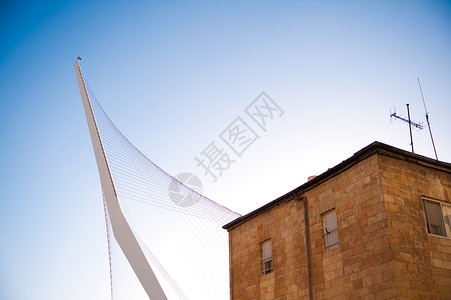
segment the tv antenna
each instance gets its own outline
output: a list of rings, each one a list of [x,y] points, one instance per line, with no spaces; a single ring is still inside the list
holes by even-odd
[[[409,124],[409,128],[411,144],[410,144],[412,149],[412,153],[414,153],[413,139],[412,134],[412,127],[411,129],[412,125],[422,131],[423,127],[421,124],[411,121],[410,116],[409,104],[406,104],[407,107],[408,119],[405,118],[396,114],[396,110],[395,112],[390,114],[390,117],[394,117],[403,121]]]
[[[432,143],[436,159],[437,161],[438,159],[438,158],[435,145],[433,138],[431,129],[429,119],[428,113],[425,102],[421,86],[420,81],[421,80],[417,77],[419,87],[422,98],[422,99],[424,106],[426,119]]]

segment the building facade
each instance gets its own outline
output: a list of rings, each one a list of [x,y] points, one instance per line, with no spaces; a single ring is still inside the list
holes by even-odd
[[[229,233],[230,276],[230,299],[451,299],[451,164],[438,161],[404,151],[375,141],[343,162],[272,202],[223,226]]]

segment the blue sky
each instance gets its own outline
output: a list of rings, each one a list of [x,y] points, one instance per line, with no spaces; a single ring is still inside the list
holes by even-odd
[[[1,118],[0,229],[0,299],[109,299],[108,262],[100,184],[73,66],[79,55],[87,82],[117,127],[148,157],[173,176],[183,172],[196,173],[202,181],[206,196],[241,213],[246,213],[304,183],[308,176],[321,173],[376,140],[410,151],[408,127],[401,122],[390,122],[389,113],[394,106],[399,114],[406,116],[405,104],[410,102],[412,120],[425,123],[424,112],[416,78],[420,76],[440,161],[451,162],[450,118],[451,102],[451,3],[447,1],[229,1],[202,2],[109,1],[3,1],[0,5],[0,105]],[[194,160],[213,140],[220,144],[219,134],[238,116],[253,125],[243,111],[263,90],[285,111],[282,116],[271,121],[266,132],[258,131],[260,138],[215,182],[203,175]],[[434,157],[427,129],[414,132],[415,151],[423,156]]]

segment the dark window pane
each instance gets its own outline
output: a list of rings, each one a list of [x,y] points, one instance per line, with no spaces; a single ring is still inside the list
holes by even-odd
[[[440,203],[425,200],[425,206],[426,216],[428,231],[431,234],[443,236],[446,236],[445,227],[444,227],[442,211],[441,210]]]

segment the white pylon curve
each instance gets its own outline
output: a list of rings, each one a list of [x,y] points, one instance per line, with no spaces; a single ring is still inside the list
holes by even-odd
[[[155,300],[165,300],[167,298],[134,234],[127,221],[123,213],[108,163],[90,100],[80,66],[80,58],[78,58],[74,65],[86,117],[100,177],[101,185],[110,219],[112,230],[115,238],[133,270],[150,299]]]

